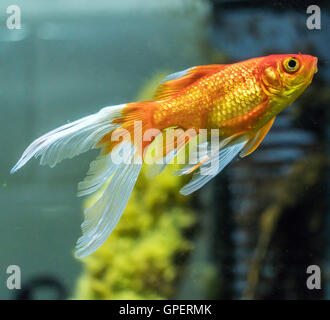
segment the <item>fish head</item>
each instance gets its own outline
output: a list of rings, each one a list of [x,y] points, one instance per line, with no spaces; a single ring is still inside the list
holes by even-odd
[[[285,54],[283,55],[274,55],[266,57],[263,63],[264,68],[261,68],[261,79],[265,92],[274,100],[280,100],[282,105],[289,105],[306,89],[311,82],[315,73],[317,72],[317,58],[310,55],[296,54]]]

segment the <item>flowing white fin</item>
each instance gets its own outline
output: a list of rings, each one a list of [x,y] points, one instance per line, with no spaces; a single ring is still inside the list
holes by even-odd
[[[201,164],[197,172],[193,176],[190,182],[180,189],[180,193],[184,195],[188,195],[204,186],[208,182],[223,170],[235,157],[244,147],[248,140],[248,137],[241,137],[230,143],[223,146],[221,143],[218,150],[213,150],[209,156],[206,156],[204,150],[201,160],[200,158]],[[191,172],[191,164],[179,172],[179,174],[187,174]],[[206,146],[202,147],[205,149]]]
[[[116,145],[111,149],[107,149],[111,140],[110,135],[123,124],[130,126],[130,119],[143,114],[144,103],[140,108],[134,106],[129,114],[123,114],[125,105],[121,105],[103,108],[97,113],[60,127],[48,133],[36,140],[26,149],[21,158],[11,171],[12,173],[20,168],[33,157],[41,156],[40,164],[54,166],[63,159],[72,157],[93,148],[103,148],[100,156],[92,162],[86,178],[78,184],[78,197],[94,193],[98,198],[93,205],[85,210],[85,220],[82,224],[83,235],[78,239],[76,257],[82,257],[91,253],[101,246],[115,227],[121,216],[127,203],[139,174],[142,166],[142,158],[131,141],[124,141]]]
[[[86,256],[93,252],[103,244],[106,240],[117,224],[125,208],[141,169],[142,165],[142,161],[139,163],[133,163],[135,149],[133,145],[123,142],[109,155],[104,158],[99,159],[100,163],[97,163],[91,166],[90,172],[95,171],[93,176],[86,181],[91,183],[89,187],[87,182],[83,186],[82,193],[86,194],[96,190],[112,176],[110,181],[105,190],[95,203],[90,207],[85,210],[85,220],[82,225],[83,236],[78,239],[75,256],[79,258]],[[119,162],[113,160],[115,155],[113,154],[126,143],[130,150],[125,150],[124,155],[125,159]]]
[[[194,171],[198,168],[206,161],[209,159],[210,152],[210,145],[208,141],[203,142],[197,145],[197,149],[195,152],[194,150],[192,154],[189,154],[189,159],[196,159],[198,163],[194,162],[196,161],[190,162],[183,167],[184,168],[174,170],[173,173],[176,175],[185,175],[189,174]]]
[[[118,105],[116,106],[106,107],[102,109],[97,113],[90,115],[68,124],[62,126],[42,136],[29,145],[15,166],[11,169],[12,174],[23,166],[33,157],[41,156],[40,163],[42,165],[47,165],[53,167],[65,158],[71,158],[88,150],[96,147],[99,140],[107,133],[118,127],[118,125],[114,125],[112,121],[120,117],[121,111],[126,105]]]
[[[178,150],[173,150],[167,154],[166,155],[166,156],[161,159],[160,158],[160,163],[155,162],[149,165],[146,172],[146,176],[151,179],[152,178],[160,174],[165,170],[167,166],[176,156],[178,152],[176,151]]]
[[[90,163],[90,167],[84,180],[78,183],[78,194],[77,192],[78,197],[84,196],[95,192],[101,188],[108,180],[112,175],[117,168],[112,162],[111,155],[101,155],[96,159]]]
[[[158,135],[153,142],[149,145],[147,150],[146,157],[150,156],[150,150],[157,150],[156,152],[159,156],[153,159],[154,160],[151,164],[146,160],[149,165],[147,169],[147,177],[152,178],[160,174],[164,171],[168,164],[172,163],[173,164],[175,163],[175,159],[185,148],[193,139],[197,137],[196,131],[193,129],[188,130],[184,130],[180,128],[168,128],[162,132],[162,134]]]

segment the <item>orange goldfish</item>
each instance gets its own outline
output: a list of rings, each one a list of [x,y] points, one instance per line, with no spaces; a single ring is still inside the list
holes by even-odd
[[[65,158],[71,158],[90,149],[101,148],[100,156],[92,162],[86,178],[78,184],[78,197],[98,192],[102,193],[93,205],[85,210],[85,220],[82,224],[83,235],[78,239],[76,257],[83,257],[91,253],[104,243],[118,222],[124,210],[139,174],[147,151],[160,136],[170,135],[171,139],[160,139],[165,142],[153,174],[159,174],[193,139],[200,138],[205,131],[204,139],[197,140],[197,149],[190,153],[198,156],[196,161],[185,164],[178,174],[194,173],[192,180],[180,190],[182,194],[189,194],[200,188],[222,170],[238,154],[243,157],[253,152],[259,145],[272,126],[277,114],[293,103],[296,99],[308,86],[317,70],[317,58],[309,55],[295,54],[284,54],[255,58],[232,64],[197,66],[167,76],[159,86],[152,101],[136,102],[103,108],[97,113],[60,127],[35,140],[25,151],[20,159],[10,172],[14,173],[32,158],[40,156],[42,165],[48,164],[52,167]],[[170,130],[176,128],[182,131],[174,133]]]

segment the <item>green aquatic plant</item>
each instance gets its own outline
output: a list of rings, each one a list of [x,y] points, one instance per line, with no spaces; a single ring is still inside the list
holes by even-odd
[[[172,297],[175,293],[176,285],[179,276],[183,270],[183,261],[192,246],[186,235],[185,231],[193,226],[195,219],[195,213],[191,208],[189,198],[179,194],[179,190],[184,183],[186,178],[166,172],[152,179],[146,178],[146,168],[143,168],[127,206],[116,228],[104,245],[91,255],[81,260],[84,265],[84,270],[78,281],[74,299],[164,299]],[[156,75],[143,87],[137,100],[145,100],[150,99],[156,87],[165,75],[160,73]],[[96,199],[97,195],[85,201],[84,207],[89,207]]]

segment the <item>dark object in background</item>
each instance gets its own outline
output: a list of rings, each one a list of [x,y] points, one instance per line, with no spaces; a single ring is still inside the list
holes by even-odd
[[[39,291],[43,290],[47,290],[47,298],[42,298],[49,300],[51,299],[56,300],[64,300],[68,298],[67,289],[62,285],[60,281],[50,276],[41,276],[32,279],[26,283],[22,285],[22,289],[18,290],[14,295],[13,300],[36,300]],[[49,292],[51,293],[49,297]]]
[[[212,25],[210,31],[211,45],[232,59],[240,59],[274,53],[301,52],[319,57],[320,67],[311,87],[294,105],[277,117],[273,127],[259,149],[247,158],[229,167],[225,173],[228,177],[218,176],[213,186],[213,195],[206,211],[211,213],[216,228],[211,246],[218,272],[219,290],[211,292],[209,298],[218,299],[316,299],[329,298],[329,281],[326,277],[329,256],[327,256],[330,228],[327,197],[328,191],[327,179],[328,169],[329,114],[330,94],[328,79],[329,67],[324,49],[329,52],[329,44],[314,30],[308,30],[306,26],[306,9],[312,3],[321,6],[324,27],[329,16],[328,5],[324,0],[310,3],[307,1],[277,2],[259,1],[232,1],[210,0],[212,7]],[[306,281],[309,275],[306,270],[309,265],[319,265],[322,271],[322,290],[307,290]]]

